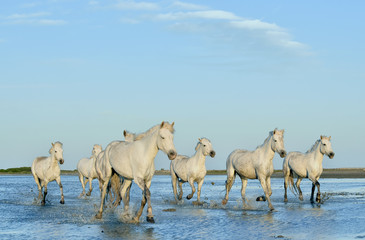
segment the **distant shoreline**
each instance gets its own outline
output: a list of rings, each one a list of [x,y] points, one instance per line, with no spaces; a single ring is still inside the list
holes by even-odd
[[[365,178],[365,168],[334,168],[332,169],[324,169],[323,174],[322,172],[321,178]],[[24,175],[31,174],[30,167],[23,167],[19,168],[0,169],[0,175]],[[226,170],[208,170],[206,175],[226,175]],[[61,170],[61,175],[78,175],[77,170]],[[271,178],[283,178],[282,170],[275,170]],[[154,175],[170,175],[170,170],[156,170]]]

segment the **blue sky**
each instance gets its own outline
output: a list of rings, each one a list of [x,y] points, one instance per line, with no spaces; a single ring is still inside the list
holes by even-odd
[[[324,158],[323,165],[328,168],[347,167],[365,167],[363,152],[365,129],[365,94],[365,17],[363,13],[364,1],[247,1],[243,0],[221,1],[119,1],[115,0],[103,1],[51,0],[27,1],[8,1],[1,2],[0,15],[0,107],[1,112],[0,137],[0,168],[30,166],[34,158],[41,155],[47,155],[51,142],[60,141],[64,144],[65,163],[61,169],[75,169],[80,158],[90,156],[93,144],[100,144],[104,147],[111,141],[122,138],[122,130],[141,132],[164,120],[175,123],[175,145],[179,154],[192,155],[198,138],[203,137],[210,139],[217,153],[214,159],[206,158],[207,169],[225,169],[225,161],[230,152],[238,148],[252,150],[259,146],[274,128],[285,129],[285,146],[287,151],[306,151],[322,135],[332,136],[332,147],[336,154],[334,159]],[[156,168],[169,168],[169,159],[160,152],[155,160]],[[281,169],[282,159],[275,155],[274,168]]]

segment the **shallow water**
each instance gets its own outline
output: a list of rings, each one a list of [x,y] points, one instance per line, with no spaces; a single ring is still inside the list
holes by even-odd
[[[151,188],[151,197],[154,216],[156,223],[152,224],[146,221],[146,207],[141,218],[141,223],[137,224],[125,223],[125,215],[121,207],[113,208],[109,207],[105,209],[102,220],[94,219],[99,203],[99,193],[97,180],[93,182],[94,191],[90,197],[78,197],[81,192],[81,186],[77,176],[60,176],[64,188],[65,204],[61,206],[59,186],[54,182],[49,183],[46,206],[41,206],[37,198],[38,194],[36,185],[31,175],[1,175],[0,180],[0,239],[145,239],[239,239],[344,239],[365,238],[365,179],[320,179],[323,198],[323,204],[311,204],[309,200],[311,188],[311,183],[307,180],[303,180],[301,185],[304,195],[304,201],[300,202],[289,190],[288,195],[288,203],[283,203],[283,179],[272,179],[273,194],[271,198],[275,211],[270,212],[266,202],[256,202],[255,198],[263,192],[257,180],[252,180],[248,182],[246,193],[249,205],[247,209],[242,209],[242,202],[240,194],[241,182],[237,179],[230,193],[230,197],[226,206],[220,205],[224,195],[224,188],[225,176],[206,176],[202,191],[201,200],[205,201],[204,205],[196,206],[191,203],[196,200],[196,193],[191,201],[186,199],[175,205],[169,176],[154,176]],[[133,183],[131,193],[131,208],[133,214],[140,204],[141,198],[141,190]],[[183,185],[184,197],[192,191],[187,183]]]

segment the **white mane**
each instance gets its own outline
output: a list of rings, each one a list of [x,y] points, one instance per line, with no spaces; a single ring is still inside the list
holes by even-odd
[[[313,145],[306,153],[309,153],[314,151],[318,146],[321,141],[319,138]]]

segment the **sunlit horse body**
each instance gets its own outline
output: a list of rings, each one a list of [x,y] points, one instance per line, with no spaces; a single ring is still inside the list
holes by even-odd
[[[318,181],[323,171],[322,163],[324,155],[326,155],[331,159],[335,156],[330,141],[331,137],[321,136],[314,144],[306,153],[296,152],[289,152],[283,162],[284,184],[285,192],[284,197],[284,201],[287,202],[287,188],[289,183],[290,188],[294,188],[299,194],[299,199],[303,201],[303,196],[300,187],[300,183],[303,178],[309,178],[312,182],[312,190],[310,199],[313,204],[313,202],[315,187],[316,185],[318,189],[316,199],[316,201],[319,203],[321,199],[320,192],[320,185]],[[294,186],[294,176],[297,176],[297,180]]]
[[[89,181],[89,191],[86,195],[90,197],[93,188],[92,187],[92,180],[98,177],[98,176],[95,169],[95,162],[97,158],[97,157],[102,150],[101,146],[97,144],[94,144],[92,152],[92,156],[89,158],[81,158],[77,165],[77,169],[79,173],[79,179],[82,185],[82,190],[83,188],[82,194],[81,192],[80,197],[85,195],[85,190],[85,186]],[[85,180],[86,177],[86,182]]]
[[[111,184],[112,190],[113,191],[109,192],[110,196],[110,200],[112,203],[115,198],[115,205],[119,205],[120,201],[121,201],[120,196],[120,192],[119,194],[121,183],[120,185],[120,180],[118,176],[114,176],[110,178],[112,171],[111,167],[109,163],[105,157],[105,152],[108,152],[111,146],[115,144],[122,143],[128,143],[134,141],[135,137],[135,134],[131,133],[128,132],[124,130],[123,134],[125,138],[125,141],[114,141],[109,144],[105,150],[100,152],[97,156],[95,163],[95,170],[99,181],[99,185],[100,193],[102,193],[102,188],[104,184],[107,186],[110,180],[114,183]],[[112,198],[112,197],[112,192],[114,196],[114,198]]]
[[[63,187],[60,178],[60,168],[58,163],[64,164],[62,142],[58,142],[54,143],[49,151],[50,155],[49,157],[37,157],[33,162],[31,167],[31,171],[38,187],[39,192],[38,199],[42,198],[41,204],[45,206],[45,201],[47,193],[47,187],[48,183],[55,180],[60,187],[61,197],[60,203],[64,205]],[[42,196],[42,188],[44,188],[43,199]]]
[[[191,199],[195,192],[194,182],[197,182],[198,186],[197,193],[197,203],[200,204],[200,200],[201,188],[203,184],[206,173],[205,161],[207,154],[214,158],[215,152],[212,147],[211,143],[207,138],[199,139],[197,146],[195,148],[196,153],[192,157],[188,157],[183,155],[178,155],[175,160],[171,161],[170,166],[171,178],[174,196],[176,201],[181,200],[183,195],[182,186],[183,182],[189,182],[192,189],[192,193],[187,196],[187,199]],[[178,182],[179,188],[179,195],[177,196],[177,187],[176,183]]]
[[[272,193],[271,186],[271,176],[274,170],[272,161],[276,151],[281,157],[285,157],[286,153],[283,140],[284,130],[278,130],[276,129],[271,132],[262,145],[257,147],[255,151],[239,150],[233,151],[228,157],[226,163],[227,177],[225,198],[221,201],[224,206],[228,200],[228,195],[234,182],[237,173],[239,175],[242,181],[242,186],[241,193],[244,205],[246,206],[245,193],[248,179],[259,179],[260,182],[265,194],[265,198],[268,202],[270,210],[274,209],[271,202],[270,197]]]
[[[154,160],[159,150],[161,150],[167,154],[170,160],[174,160],[177,154],[173,142],[174,123],[170,124],[166,122],[162,122],[158,127],[152,127],[157,130],[151,131],[140,139],[127,144],[121,143],[113,144],[105,154],[106,162],[109,162],[111,167],[109,176],[106,176],[106,182],[108,177],[110,179],[112,171],[114,171],[123,178],[123,183],[121,189],[121,195],[124,205],[124,210],[127,211],[129,207],[129,196],[125,194],[130,188],[133,180],[141,189],[143,194],[140,208],[137,212],[133,220],[138,222],[146,202],[148,203],[147,214],[147,222],[154,222],[150,196],[150,189],[151,181],[155,171]],[[102,192],[100,208],[96,218],[102,218],[103,205],[107,186],[104,184],[102,188]]]

